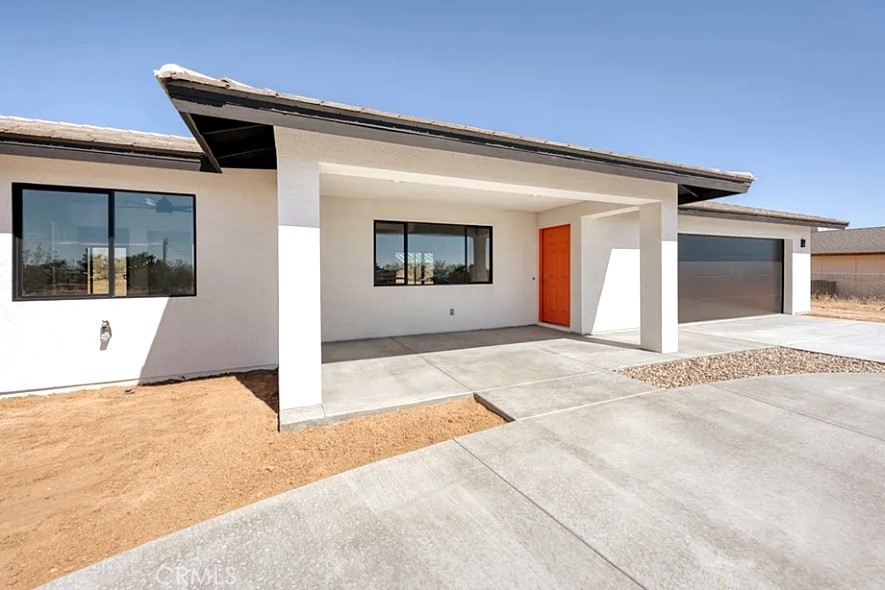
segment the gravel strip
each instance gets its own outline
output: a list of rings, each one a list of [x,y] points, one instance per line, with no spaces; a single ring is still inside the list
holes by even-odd
[[[876,362],[780,347],[760,349],[631,367],[619,370],[619,374],[648,383],[660,388],[670,388],[768,375],[783,375],[809,373],[885,373],[885,363]]]

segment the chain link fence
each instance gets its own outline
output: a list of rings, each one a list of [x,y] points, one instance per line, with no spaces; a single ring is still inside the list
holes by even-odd
[[[885,301],[885,273],[860,273],[838,272],[812,272],[812,296],[823,297],[829,297],[880,300]]]

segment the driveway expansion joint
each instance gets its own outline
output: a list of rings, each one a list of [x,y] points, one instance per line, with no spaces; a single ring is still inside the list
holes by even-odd
[[[656,393],[666,393],[674,391],[673,389],[658,388],[636,393],[599,401],[566,408],[559,409],[522,418],[522,420],[536,419],[559,414],[566,412],[612,403],[635,397]]]
[[[464,445],[457,438],[453,441],[500,480],[540,511],[573,537],[617,571],[623,575],[639,588],[643,590],[650,590],[642,584],[630,574],[589,543],[574,530],[559,519],[494,469],[481,458]]]
[[[708,384],[722,391],[732,394],[760,403],[812,420],[834,427],[842,429],[881,442],[885,442],[885,439],[850,427],[844,424],[834,422],[779,404],[753,396],[726,387],[731,381],[711,383]],[[771,376],[759,376],[763,378]],[[806,375],[814,375],[812,374],[803,374]],[[752,377],[747,379],[753,379]]]

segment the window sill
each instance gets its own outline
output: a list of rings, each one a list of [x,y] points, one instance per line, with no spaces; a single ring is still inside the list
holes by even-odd
[[[184,295],[180,294],[174,295],[167,295],[163,294],[149,295],[118,296],[102,295],[70,296],[28,296],[26,297],[14,296],[12,302],[37,302],[54,301],[58,302],[67,301],[93,301],[124,300],[165,298],[169,299],[178,298],[195,298],[197,293]]]

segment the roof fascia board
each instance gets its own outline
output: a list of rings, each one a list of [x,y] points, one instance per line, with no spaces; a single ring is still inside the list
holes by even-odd
[[[313,113],[304,112],[280,99],[275,100],[271,97],[257,97],[230,89],[208,89],[198,84],[175,80],[164,80],[163,84],[175,108],[185,114],[198,114],[349,137],[484,156],[578,169],[593,172],[678,184],[684,184],[725,191],[734,194],[746,193],[751,182],[741,182],[675,170],[648,164],[605,161],[604,156],[583,155],[550,148],[521,146],[515,141],[478,137],[470,138],[467,132],[461,135],[449,130],[447,137],[441,132],[391,127],[383,122],[373,123],[367,120],[359,120],[354,113],[349,121],[337,121],[323,116],[320,108],[312,109]]]
[[[197,156],[191,157],[173,155],[153,154],[117,151],[107,148],[101,148],[29,143],[4,140],[0,139],[0,154],[18,156],[71,160],[98,163],[142,166],[177,170],[200,171],[203,167],[203,159]]]
[[[748,214],[691,209],[687,209],[679,208],[679,215],[725,219],[739,221],[751,221],[783,225],[792,225],[810,227],[820,227],[838,229],[844,229],[847,225],[828,222],[824,220],[816,221]]]
[[[205,155],[210,171],[217,173],[222,173],[222,168],[216,157],[210,147],[205,138],[199,130],[191,115],[188,113],[179,111],[180,116],[196,140]]]

